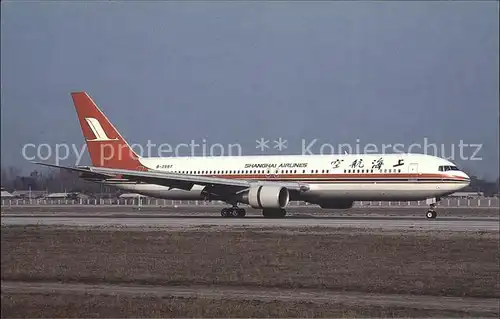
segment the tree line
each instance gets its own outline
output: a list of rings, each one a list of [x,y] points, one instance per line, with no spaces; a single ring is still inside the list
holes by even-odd
[[[27,175],[22,175],[20,169],[13,166],[1,168],[1,187],[10,192],[17,190],[22,191],[28,190],[35,191],[46,191],[50,193],[61,192],[68,192],[66,193],[78,192],[88,194],[111,193],[116,193],[118,189],[83,180],[79,177],[79,173],[61,169],[34,170]]]

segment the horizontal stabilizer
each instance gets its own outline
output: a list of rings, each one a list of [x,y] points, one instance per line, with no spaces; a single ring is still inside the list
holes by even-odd
[[[91,174],[105,178],[109,178],[115,176],[112,174],[100,173],[91,171],[90,168],[86,168],[70,167],[53,164],[49,163],[39,162],[31,162],[31,163],[39,165],[62,169],[79,172],[82,173],[86,173]]]

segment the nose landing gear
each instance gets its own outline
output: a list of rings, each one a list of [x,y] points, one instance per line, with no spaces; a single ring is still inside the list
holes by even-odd
[[[437,214],[437,212],[435,210],[435,204],[433,203],[434,204],[430,204],[430,206],[426,214],[426,216],[428,219],[432,219],[436,218]]]

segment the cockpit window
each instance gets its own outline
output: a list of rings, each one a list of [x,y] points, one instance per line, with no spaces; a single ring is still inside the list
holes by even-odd
[[[454,166],[439,166],[439,171],[459,171],[458,167]]]

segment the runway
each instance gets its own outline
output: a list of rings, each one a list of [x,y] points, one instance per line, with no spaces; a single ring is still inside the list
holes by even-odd
[[[280,219],[273,219],[263,218],[260,210],[247,208],[247,216],[243,218],[222,218],[219,214],[221,207],[205,206],[153,207],[144,207],[140,209],[136,207],[110,206],[64,206],[25,206],[2,208],[1,225],[61,225],[77,227],[102,226],[174,228],[188,228],[204,226],[239,227],[255,228],[270,227],[316,227],[339,228],[358,228],[400,230],[437,230],[460,231],[499,231],[499,209],[456,208],[449,208],[443,207],[438,209],[438,217],[434,219],[428,219],[424,216],[425,210],[405,207],[376,207],[354,208],[347,210],[325,210],[314,207],[291,207],[287,212],[287,217]]]
[[[405,218],[383,217],[370,218],[364,217],[337,218],[333,217],[325,218],[320,217],[312,218],[307,217],[303,218],[299,217],[292,218],[270,219],[259,217],[233,218],[194,216],[165,216],[161,217],[151,216],[123,216],[119,217],[93,216],[64,217],[60,216],[11,216],[2,218],[1,225],[58,225],[88,227],[105,226],[160,228],[185,228],[209,226],[243,227],[252,228],[275,227],[316,227],[339,228],[360,228],[394,230],[437,230],[460,231],[499,231],[499,220],[495,218],[465,218],[461,219],[445,217],[433,220],[428,220],[423,217],[419,219],[409,217]]]
[[[172,302],[161,306],[169,309],[190,299],[182,308],[214,306],[231,314],[231,302],[264,305],[266,313],[273,313],[270,304],[280,302],[278,308],[303,307],[318,314],[326,312],[341,316],[343,309],[376,316],[380,308],[401,312],[403,317],[448,316],[498,317],[498,301],[495,281],[499,224],[498,213],[476,213],[473,209],[457,211],[431,220],[417,212],[394,208],[390,210],[360,209],[335,213],[309,208],[292,211],[288,217],[274,219],[264,218],[258,210],[249,210],[246,218],[222,218],[215,208],[210,209],[187,207],[158,210],[102,210],[97,207],[93,210],[69,209],[58,211],[29,209],[2,213],[1,226],[18,225],[22,227],[2,228],[3,261],[2,293],[5,297],[8,311],[21,313],[26,317],[39,312],[39,305],[44,305],[47,317],[54,316],[49,310],[64,307],[77,317],[88,303],[102,304],[106,311],[116,311],[124,306],[150,310],[142,316],[151,317],[164,302]],[[28,225],[45,225],[41,227],[24,227]]]

